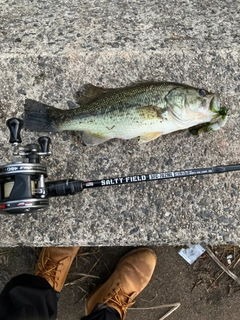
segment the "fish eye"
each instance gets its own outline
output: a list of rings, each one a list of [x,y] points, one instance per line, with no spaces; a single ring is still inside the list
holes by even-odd
[[[200,89],[199,91],[199,95],[202,97],[205,97],[207,93],[204,89]]]

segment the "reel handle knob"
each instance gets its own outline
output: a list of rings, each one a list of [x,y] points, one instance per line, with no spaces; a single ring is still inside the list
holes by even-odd
[[[10,131],[10,138],[9,142],[12,144],[17,144],[22,142],[21,135],[20,137],[20,132],[23,126],[23,121],[21,119],[17,118],[11,118],[7,120],[6,124]]]
[[[50,138],[46,136],[41,136],[43,137],[39,137],[38,141],[40,145],[42,153],[46,154],[46,155],[50,153],[49,150],[49,145],[50,147],[51,140]]]

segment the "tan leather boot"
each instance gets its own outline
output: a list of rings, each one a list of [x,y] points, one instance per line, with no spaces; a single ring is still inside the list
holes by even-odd
[[[62,289],[71,266],[72,262],[76,255],[79,249],[79,246],[75,247],[47,247],[43,248],[40,254],[36,268],[34,274],[41,277],[45,278],[53,288],[55,291],[60,292]]]
[[[150,280],[154,271],[157,259],[155,253],[151,250],[147,248],[140,248],[132,251],[127,254],[121,259],[113,273],[105,283],[94,291],[91,296],[87,300],[85,310],[87,315],[91,313],[97,304],[105,304],[113,308],[119,312],[121,319],[125,319],[127,310],[128,307],[134,304],[133,299],[146,287]]]

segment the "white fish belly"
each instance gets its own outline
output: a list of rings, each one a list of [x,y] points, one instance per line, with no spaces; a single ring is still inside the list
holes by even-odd
[[[164,119],[152,119],[144,120],[140,118],[135,119],[126,117],[114,119],[114,116],[112,119],[107,117],[101,118],[97,118],[92,117],[88,119],[80,120],[72,120],[68,123],[65,123],[59,130],[66,130],[83,131],[98,135],[103,137],[125,139],[132,139],[145,134],[150,133],[158,132],[162,135],[167,134],[172,132],[189,128],[199,124],[211,121],[214,115],[212,112],[205,115],[201,114],[201,116],[195,114],[194,118],[190,119],[180,120],[175,118],[168,113]]]

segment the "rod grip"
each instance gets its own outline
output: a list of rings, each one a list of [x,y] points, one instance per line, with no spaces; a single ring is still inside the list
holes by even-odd
[[[68,179],[70,180],[62,180],[46,182],[45,184],[46,188],[46,193],[48,197],[56,197],[60,196],[73,195],[83,190],[83,182],[79,180]]]

